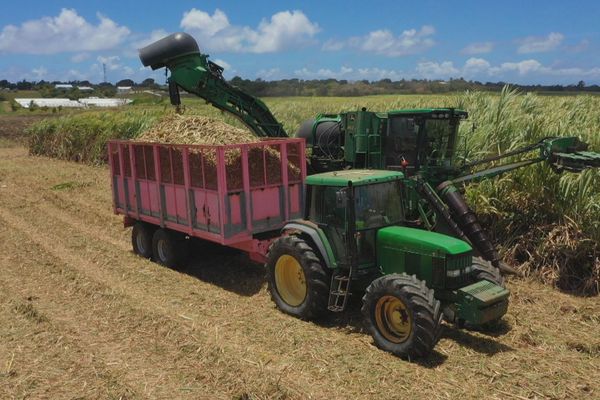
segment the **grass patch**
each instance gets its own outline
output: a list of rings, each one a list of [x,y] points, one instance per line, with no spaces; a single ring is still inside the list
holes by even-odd
[[[52,186],[51,189],[52,190],[58,191],[63,190],[70,190],[80,188],[87,187],[91,185],[91,183],[87,182],[82,182],[68,181],[70,182],[65,182]]]

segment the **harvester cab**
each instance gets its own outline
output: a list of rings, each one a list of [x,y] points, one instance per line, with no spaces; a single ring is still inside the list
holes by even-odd
[[[267,267],[270,290],[275,303],[284,311],[302,318],[311,318],[327,307],[330,311],[343,311],[351,293],[364,292],[362,310],[371,334],[378,346],[400,356],[413,357],[427,354],[437,342],[443,316],[447,321],[478,326],[491,323],[501,318],[507,311],[509,295],[497,270],[487,262],[473,256],[472,247],[465,241],[437,233],[406,227],[403,194],[407,180],[400,171],[355,169],[311,175],[306,180],[307,195],[304,219],[291,221],[283,228],[284,236],[275,241],[269,253]]]

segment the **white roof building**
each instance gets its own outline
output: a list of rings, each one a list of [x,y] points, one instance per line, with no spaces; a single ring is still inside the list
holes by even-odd
[[[70,100],[66,98],[16,98],[14,99],[22,108],[29,108],[32,103],[39,107],[52,107],[75,108],[82,108],[86,105],[74,100]]]
[[[72,89],[73,87],[73,85],[69,84],[56,84],[55,87],[57,89]]]
[[[93,91],[94,89],[92,87],[86,86],[78,86],[77,88],[81,91]]]
[[[106,107],[115,107],[125,105],[131,103],[132,101],[131,99],[109,98],[103,98],[91,97],[89,98],[83,98],[79,99],[79,102],[87,106]]]

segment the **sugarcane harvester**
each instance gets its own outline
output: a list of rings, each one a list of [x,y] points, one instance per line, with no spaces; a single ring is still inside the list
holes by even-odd
[[[537,162],[546,162],[556,171],[579,172],[587,168],[600,167],[600,154],[587,151],[587,145],[575,137],[550,138],[511,152],[477,161],[458,163],[456,155],[458,126],[468,115],[466,111],[449,108],[415,109],[375,112],[364,109],[336,114],[322,114],[302,124],[295,136],[304,139],[309,149],[303,218],[288,221],[270,245],[266,260],[268,283],[273,300],[281,310],[304,319],[313,318],[324,310],[343,311],[351,291],[365,290],[362,310],[377,346],[402,356],[414,357],[426,354],[437,343],[442,315],[450,322],[481,326],[498,321],[507,312],[508,296],[500,271],[513,272],[511,268],[503,264],[494,245],[458,189],[459,184],[490,178]],[[210,61],[190,35],[178,32],[139,50],[142,63],[155,69],[166,67],[171,72],[168,80],[171,103],[180,106],[180,89],[205,99],[207,103],[234,115],[260,138],[284,138],[290,136],[263,102],[228,83],[223,77],[223,68]],[[480,168],[510,157],[509,163]]]

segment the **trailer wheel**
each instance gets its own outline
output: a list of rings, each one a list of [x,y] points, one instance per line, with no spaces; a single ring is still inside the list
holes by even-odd
[[[275,241],[269,250],[266,264],[268,287],[272,299],[280,310],[291,315],[307,320],[316,318],[327,310],[329,291],[329,285],[330,273],[321,263],[315,252],[305,240],[296,236],[283,236]]]
[[[153,259],[160,264],[171,268],[180,266],[187,255],[187,241],[184,237],[180,237],[178,233],[173,232],[160,228],[155,231],[152,240],[152,245]]]
[[[153,237],[154,229],[151,225],[145,224],[141,222],[137,222],[134,226],[132,230],[132,245],[134,253],[142,257],[149,259],[152,257],[153,249],[152,241]]]
[[[442,328],[441,319],[440,302],[434,298],[434,291],[426,286],[424,281],[420,281],[414,276],[409,276],[405,274],[390,274],[374,280],[368,287],[363,298],[363,305],[361,310],[368,330],[371,334],[377,347],[401,357],[411,359],[425,356],[431,351],[439,340]]]

